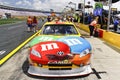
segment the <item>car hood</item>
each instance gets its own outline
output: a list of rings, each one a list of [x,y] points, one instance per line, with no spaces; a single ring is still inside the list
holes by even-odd
[[[71,49],[71,53],[78,54],[79,54],[85,50],[87,49],[91,50],[91,46],[89,42],[84,38],[75,36],[66,36],[68,37],[64,37],[57,39],[57,40],[67,44],[70,48]]]
[[[41,57],[45,58],[45,56],[46,56],[51,59],[55,58],[53,59],[61,58],[61,59],[67,55],[70,54],[70,47],[66,44],[62,42],[58,41],[44,41],[46,42],[41,42],[35,45],[30,49],[32,54],[32,50],[34,50],[38,52],[41,56]]]
[[[63,48],[66,47],[64,45],[66,45],[70,48],[70,52],[75,54],[79,54],[83,51],[87,49],[91,50],[91,46],[89,42],[85,39],[81,37],[75,36],[38,36],[32,40],[29,44],[30,44],[30,47],[37,47],[41,48],[39,47],[43,42],[44,43],[49,43],[53,42],[57,43],[60,42],[62,44],[60,45],[59,46]],[[41,54],[41,50],[39,48],[39,50]],[[63,43],[65,44],[63,45],[62,46]],[[63,50],[58,50],[61,51]],[[39,46],[38,45],[39,43]]]

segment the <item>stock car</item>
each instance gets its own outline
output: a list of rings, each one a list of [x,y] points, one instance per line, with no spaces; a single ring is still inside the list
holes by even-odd
[[[75,23],[67,22],[46,22],[43,26],[39,32],[39,35],[38,35],[33,39],[29,42],[30,50],[28,58],[29,63],[29,67],[28,72],[29,74],[37,76],[50,77],[63,77],[80,76],[89,74],[92,72],[90,64],[91,53],[92,49],[90,44],[85,38],[81,37],[81,36],[77,28],[74,24]]]

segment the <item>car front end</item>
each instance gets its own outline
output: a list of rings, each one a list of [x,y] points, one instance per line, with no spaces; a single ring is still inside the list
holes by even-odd
[[[41,42],[37,44],[30,48],[30,54],[28,59],[29,61],[29,66],[28,73],[32,75],[48,77],[65,77],[78,76],[90,74],[92,71],[90,65],[91,51],[90,47],[86,48],[80,47],[76,49],[75,45],[76,47],[77,45],[77,47],[81,45],[81,43],[79,42],[77,42],[78,44],[71,45],[68,41],[66,41],[68,38],[69,41],[69,38],[72,39],[71,37],[65,38],[67,37],[60,39],[57,40],[59,41],[51,41]],[[78,38],[80,37],[73,37],[74,40]],[[68,43],[63,42],[65,41],[67,42]],[[85,45],[87,44],[82,44]]]

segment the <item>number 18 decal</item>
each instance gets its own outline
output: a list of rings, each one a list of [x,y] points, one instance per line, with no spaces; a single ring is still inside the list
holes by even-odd
[[[65,39],[67,40],[63,40],[70,46],[77,45],[78,44],[82,44],[82,42],[80,40],[76,39]]]

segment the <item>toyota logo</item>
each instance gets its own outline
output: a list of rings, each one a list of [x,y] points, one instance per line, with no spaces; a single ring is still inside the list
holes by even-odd
[[[65,53],[62,51],[56,53],[61,56],[62,55]]]

